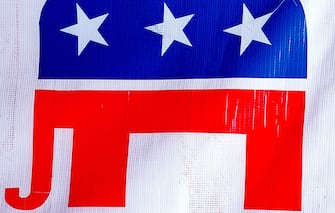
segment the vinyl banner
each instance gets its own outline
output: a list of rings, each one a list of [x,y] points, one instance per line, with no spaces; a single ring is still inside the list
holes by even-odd
[[[332,16],[335,4],[328,0],[318,2],[291,0],[213,0],[209,1],[167,0],[132,0],[1,0],[0,6],[0,212],[9,213],[23,212],[50,213],[94,212],[129,213],[254,213],[258,212],[279,213],[305,212],[310,213],[333,213],[335,206],[335,128],[335,106],[334,67],[332,49],[335,39],[335,23]]]

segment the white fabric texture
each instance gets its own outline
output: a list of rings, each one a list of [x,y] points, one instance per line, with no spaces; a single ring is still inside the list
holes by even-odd
[[[124,90],[149,89],[193,88],[228,88],[234,88],[247,87],[251,89],[264,88],[278,88],[292,90],[306,90],[306,104],[303,152],[302,213],[333,213],[335,208],[335,65],[335,21],[334,17],[335,1],[329,0],[301,0],[306,14],[308,37],[308,79],[304,83],[300,81],[274,82],[268,80],[251,82],[238,79],[231,82],[214,80],[210,81],[201,81],[197,80],[189,81],[155,82],[150,85],[135,81],[131,83],[115,81],[115,83]],[[68,81],[38,81],[39,49],[39,17],[45,0],[0,0],[0,7],[0,212],[24,212],[10,208],[4,200],[4,189],[10,187],[20,187],[22,196],[29,194],[30,188],[31,162],[32,154],[32,134],[34,94],[35,89],[85,89],[88,84],[87,81],[77,81],[72,84]],[[129,211],[107,208],[69,209],[56,203],[63,202],[66,198],[55,195],[57,202],[55,203],[48,202],[45,207],[30,212],[110,212],[115,213],[127,212],[152,212],[147,211]],[[182,206],[180,199],[167,201],[180,205],[180,210],[166,208],[166,212],[218,212],[222,210],[195,210],[196,205]],[[230,203],[224,212],[279,212],[289,212],[287,211],[261,211],[243,210],[236,200],[244,198],[242,194]],[[113,89],[115,86],[108,86],[106,81],[96,81],[88,87],[98,89]],[[229,157],[243,156],[243,137],[238,136],[216,135],[217,139],[229,137],[241,142],[239,155]],[[150,141],[150,137],[159,137],[159,135],[149,136],[133,136],[139,140]],[[209,149],[220,149],[222,146],[213,141],[213,146],[205,147]],[[185,137],[193,137],[189,135],[184,137],[183,146],[191,146]],[[166,149],[174,150],[179,149],[171,143]],[[66,194],[61,188],[54,193]],[[171,141],[177,141],[176,136],[170,136]],[[149,156],[153,158],[163,158],[168,156]],[[153,213],[164,211],[151,209]],[[65,153],[69,151],[72,147],[66,147]],[[203,164],[210,174],[210,168]],[[237,189],[235,196],[242,191]],[[215,162],[223,159],[211,159]],[[162,159],[161,161],[169,161],[169,159]],[[243,184],[243,180],[236,180]],[[69,156],[62,157],[68,160]],[[184,190],[180,188],[180,194]],[[224,198],[217,196],[219,200]],[[242,168],[240,175],[244,172]],[[240,187],[237,182],[235,186]],[[171,190],[172,194],[177,192]],[[244,159],[240,159],[242,164]]]

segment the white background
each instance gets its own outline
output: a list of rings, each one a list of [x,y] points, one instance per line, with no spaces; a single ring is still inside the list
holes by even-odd
[[[244,82],[244,80],[220,81],[157,82],[149,86],[140,82],[131,87],[126,83],[114,82],[125,89],[142,89],[205,88],[237,88],[246,87],[251,89],[256,88],[283,89],[307,89],[307,97],[304,136],[303,159],[303,212],[310,213],[333,213],[335,208],[335,113],[335,56],[334,52],[335,32],[335,21],[334,17],[335,1],[331,0],[302,0],[306,15],[308,34],[308,80],[304,82],[287,81],[279,83],[270,82],[265,80],[261,82]],[[33,103],[33,93],[36,88],[61,89],[77,89],[90,87],[103,89],[114,88],[103,81],[88,85],[84,82],[69,83],[65,81],[61,83],[37,81],[39,46],[39,17],[44,1],[40,0],[0,0],[0,7],[0,196],[0,212],[10,212],[3,199],[3,192],[5,187],[21,187],[25,193],[29,193],[29,176],[31,172],[31,155]],[[240,212],[236,209],[230,212]],[[44,210],[40,212],[50,212]]]

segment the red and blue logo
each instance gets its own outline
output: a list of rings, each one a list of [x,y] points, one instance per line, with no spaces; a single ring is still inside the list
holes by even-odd
[[[129,137],[130,133],[167,133],[171,132],[196,133],[233,133],[246,135],[246,163],[244,209],[301,211],[302,177],[302,153],[305,103],[305,91],[265,87],[255,83],[268,83],[284,82],[283,85],[307,80],[307,39],[304,13],[300,2],[292,0],[238,0],[186,1],[168,0],[164,1],[148,0],[139,1],[109,0],[94,1],[82,0],[47,0],[40,19],[40,58],[39,81],[51,81],[84,82],[88,84],[103,84],[105,89],[94,90],[90,87],[73,90],[36,90],[35,95],[33,139],[33,158],[31,188],[29,196],[20,198],[19,188],[7,188],[5,194],[6,202],[15,209],[30,210],[40,207],[47,199],[51,191],[52,169],[54,150],[54,128],[74,128],[69,207],[122,207],[126,206],[127,168]]]

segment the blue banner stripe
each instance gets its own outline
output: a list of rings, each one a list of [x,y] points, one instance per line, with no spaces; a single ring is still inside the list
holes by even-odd
[[[168,0],[164,1],[150,0],[133,1],[117,0],[100,0],[96,1],[86,0],[48,0],[44,7],[41,15],[40,24],[41,45],[39,79],[175,79],[244,77],[249,78],[307,78],[307,37],[304,12],[300,3],[292,0],[261,0],[257,1],[249,0],[229,0],[193,1]]]

